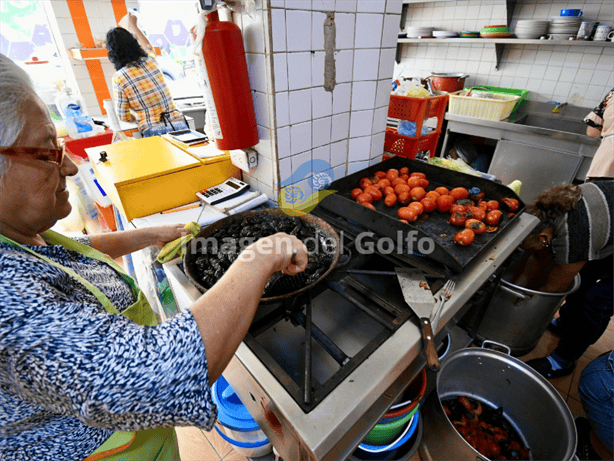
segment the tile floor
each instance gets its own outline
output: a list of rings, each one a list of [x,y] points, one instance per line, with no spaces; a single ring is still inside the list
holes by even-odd
[[[181,461],[247,461],[246,457],[234,451],[231,446],[218,435],[216,431],[206,432],[193,427],[177,428],[181,457]],[[597,343],[591,346],[579,361],[574,373],[568,376],[551,380],[551,384],[556,388],[567,403],[574,417],[585,415],[581,405],[577,389],[580,376],[584,368],[595,358],[604,352],[614,349],[614,317],[604,334]],[[555,348],[559,338],[548,331],[546,331],[533,351],[529,354],[518,358],[524,362],[531,359],[546,356]],[[612,454],[607,451],[598,440],[592,437],[593,447],[603,460],[612,459]],[[419,450],[409,461],[421,461]]]

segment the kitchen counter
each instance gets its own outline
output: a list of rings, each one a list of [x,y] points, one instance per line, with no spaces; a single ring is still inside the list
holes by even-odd
[[[446,113],[445,117],[448,122],[443,144],[442,156],[447,155],[452,146],[449,142],[452,133],[482,137],[498,141],[488,172],[507,184],[519,178],[523,183],[520,195],[525,202],[531,203],[540,192],[559,183],[570,183],[574,180],[583,181],[593,158],[600,144],[600,139],[587,136],[582,120],[593,109],[570,105],[564,105],[558,114],[551,112],[554,104],[536,103],[529,101],[517,113],[502,121],[495,121]],[[549,171],[545,180],[542,171]]]

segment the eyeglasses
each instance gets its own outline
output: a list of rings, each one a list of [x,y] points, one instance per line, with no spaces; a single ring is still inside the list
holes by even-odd
[[[51,163],[57,164],[58,166],[62,166],[65,150],[65,146],[63,145],[59,148],[49,148],[27,147],[0,147],[0,155],[20,157],[22,156]]]

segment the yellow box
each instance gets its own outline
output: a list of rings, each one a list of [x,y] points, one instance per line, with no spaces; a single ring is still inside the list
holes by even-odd
[[[239,169],[232,164],[228,154],[208,159],[197,159],[158,136],[155,136],[85,149],[88,155],[98,181],[112,202],[128,220],[145,216],[196,201],[196,192],[220,183],[232,176],[240,178]],[[108,161],[100,162],[101,151],[106,151]]]

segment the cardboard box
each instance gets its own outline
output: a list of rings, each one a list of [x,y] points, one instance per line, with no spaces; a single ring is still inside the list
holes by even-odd
[[[99,182],[113,203],[127,220],[145,216],[196,201],[196,192],[220,183],[232,176],[240,179],[240,172],[232,163],[228,154],[206,159],[197,159],[157,135],[156,136],[89,148],[86,151]],[[101,154],[106,151],[106,161],[101,161]]]

